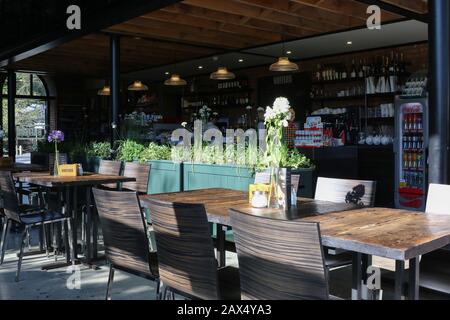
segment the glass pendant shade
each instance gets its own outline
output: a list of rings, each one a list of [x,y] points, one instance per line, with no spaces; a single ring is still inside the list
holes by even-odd
[[[217,71],[212,73],[210,77],[210,79],[215,80],[231,80],[235,79],[235,74],[231,72],[229,72],[227,68],[223,67],[219,67]]]
[[[103,88],[98,91],[98,95],[101,96],[110,96],[111,94],[111,88],[108,86],[104,86]]]
[[[179,74],[172,74],[170,78],[163,83],[167,86],[183,86],[187,85],[187,84],[186,80],[182,79]]]
[[[270,71],[279,72],[288,72],[295,71],[299,70],[299,66],[295,63],[291,62],[288,57],[280,57],[278,61],[270,66]]]
[[[136,81],[128,87],[128,90],[131,91],[148,91],[148,86],[147,86],[140,81]]]

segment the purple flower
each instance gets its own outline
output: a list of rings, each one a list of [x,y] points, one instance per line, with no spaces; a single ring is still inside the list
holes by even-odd
[[[62,131],[58,130],[54,130],[49,134],[48,139],[49,142],[53,142],[57,143],[65,141],[64,140],[64,133]]]

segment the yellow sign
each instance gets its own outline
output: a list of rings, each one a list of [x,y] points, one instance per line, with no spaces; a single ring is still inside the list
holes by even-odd
[[[78,165],[76,164],[67,164],[65,165],[60,165],[58,170],[59,176],[64,177],[76,177],[78,174]]]

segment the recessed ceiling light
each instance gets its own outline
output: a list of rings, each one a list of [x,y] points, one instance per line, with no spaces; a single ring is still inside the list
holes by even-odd
[[[165,72],[165,75],[169,75],[171,73],[169,72]]]
[[[289,55],[292,54],[292,50],[291,52],[290,50],[285,53]]]
[[[242,58],[237,61],[240,63],[244,62],[244,58],[243,60]]]
[[[198,66],[198,69],[203,69],[203,66]]]
[[[352,45],[354,43],[351,41],[347,41],[347,45]]]

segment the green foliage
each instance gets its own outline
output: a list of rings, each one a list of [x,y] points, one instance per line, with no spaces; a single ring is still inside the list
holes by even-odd
[[[166,145],[159,145],[155,143],[151,143],[146,147],[142,146],[142,150],[139,154],[138,158],[141,163],[146,163],[144,162],[152,161],[171,160],[171,147]]]
[[[98,157],[104,159],[106,159],[110,157],[111,147],[110,148],[110,143],[106,142],[93,142],[89,144],[89,145],[86,149],[86,155],[89,157]]]
[[[118,149],[116,157],[117,160],[124,161],[133,161],[138,160],[145,147],[143,145],[136,142],[132,140],[126,140],[122,142],[121,142]]]
[[[297,169],[312,168],[313,166],[310,159],[309,159],[304,155],[301,153],[296,149],[292,150],[288,150],[288,148],[284,146],[283,150],[284,149],[282,153],[282,167]]]

